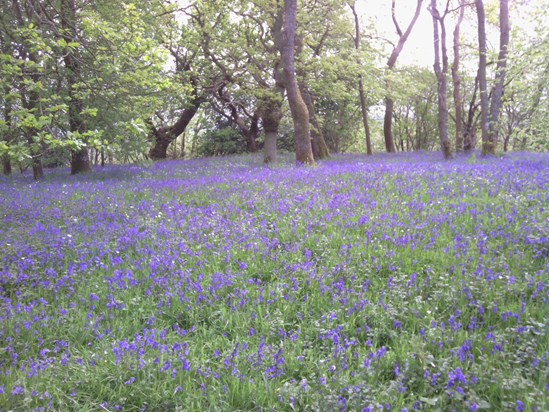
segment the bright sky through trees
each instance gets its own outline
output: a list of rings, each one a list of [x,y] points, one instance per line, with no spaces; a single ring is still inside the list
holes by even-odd
[[[399,65],[414,65],[431,67],[433,63],[433,46],[432,19],[427,9],[428,3],[425,3],[419,18],[399,58]],[[391,18],[391,0],[357,0],[357,8],[364,23],[373,25],[380,35],[390,41],[395,41],[396,33]],[[531,21],[525,18],[533,10],[535,6],[541,4],[543,0],[527,0],[518,2],[512,14],[512,28],[517,27],[528,33],[531,29]],[[415,1],[409,0],[396,0],[396,14],[398,22],[401,26],[411,19],[415,6]],[[466,18],[462,25],[462,32],[465,40],[476,40],[476,20],[473,10],[469,9],[466,13]],[[497,26],[489,27],[488,40],[497,49],[498,35]],[[486,1],[487,9],[492,11],[497,17],[497,0]],[[447,28],[450,38],[454,25],[455,12],[450,16]],[[440,7],[442,10],[444,1],[440,1]]]

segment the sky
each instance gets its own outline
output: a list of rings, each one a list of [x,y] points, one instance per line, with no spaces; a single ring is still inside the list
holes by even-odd
[[[420,15],[405,46],[398,60],[396,65],[417,65],[427,67],[432,67],[434,59],[433,30],[432,18],[427,8],[430,2],[429,0],[424,0]],[[391,0],[357,0],[356,4],[363,22],[371,21],[382,35],[395,43],[398,38],[391,19]],[[416,0],[396,0],[396,15],[400,26],[404,32],[413,15],[416,4]],[[472,10],[466,10],[466,16],[461,27],[462,36],[472,40],[476,41],[476,16]],[[532,0],[520,6],[520,12],[522,16],[518,16],[516,10],[509,13],[513,24],[520,25],[525,31],[529,28],[521,18],[540,0]],[[455,23],[455,13],[446,18],[447,43],[449,58],[452,59],[452,34]],[[496,27],[488,27],[488,41],[495,50],[499,45],[499,36]],[[486,8],[495,1],[485,0]],[[516,0],[509,0],[510,6]],[[438,0],[440,5],[446,2]],[[457,0],[451,3],[457,4]]]
[[[431,17],[424,4],[417,22],[396,64],[408,65],[411,64],[423,66],[432,66],[434,57],[432,34],[433,27]],[[365,24],[370,22],[378,29],[379,35],[395,43],[398,39],[391,17],[391,0],[357,0],[356,5],[362,20]],[[396,5],[396,14],[400,27],[404,31],[411,19],[415,9],[416,1],[412,0],[397,0]]]

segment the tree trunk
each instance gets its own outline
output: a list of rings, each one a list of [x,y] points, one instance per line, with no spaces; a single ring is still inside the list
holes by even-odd
[[[4,140],[8,146],[12,139],[11,135],[12,129],[12,119],[11,115],[12,107],[10,98],[5,98],[4,107],[4,120],[6,124],[7,132],[5,136],[4,135]],[[11,160],[8,154],[2,155],[3,174],[7,176],[7,175],[11,175],[12,171]],[[9,86],[4,89],[4,96],[8,96],[10,90]]]
[[[371,137],[368,118],[368,107],[366,101],[366,97],[364,87],[363,78],[361,74],[358,77],[359,95],[362,117],[365,135],[366,147],[368,155],[372,155]],[[355,8],[355,3],[348,3],[351,9],[354,17],[355,27],[355,35],[354,40],[356,51],[360,50],[361,38],[360,26],[359,21],[358,15]]]
[[[258,113],[254,113],[252,117],[251,122],[247,136],[247,148],[248,152],[255,153],[257,150],[257,139],[259,132],[259,117]]]
[[[83,100],[79,96],[75,88],[81,76],[81,68],[79,60],[75,50],[71,48],[66,51],[63,58],[65,66],[67,70],[67,85],[69,100],[68,104],[69,108],[69,127],[71,132],[81,136],[87,131],[87,127],[83,118],[84,104]],[[75,0],[61,0],[60,10],[61,12],[61,19],[62,37],[68,45],[69,44],[78,40],[76,32],[76,5]],[[91,165],[88,150],[85,146],[79,149],[71,151],[71,174],[83,173],[91,171]]]
[[[319,160],[327,158],[330,156],[329,150],[325,141],[320,125],[316,116],[316,111],[314,105],[314,100],[306,81],[307,75],[305,68],[302,64],[296,71],[296,76],[298,79],[298,85],[299,91],[308,111],[311,142],[311,146],[314,159]],[[295,53],[297,56],[301,55],[303,47],[303,40],[301,36],[295,36]]]
[[[310,125],[310,131],[312,139],[311,143],[314,159],[317,160],[325,159],[330,157],[330,153],[324,138],[320,124],[316,116],[313,97],[308,87],[303,83],[299,83],[299,89],[302,97],[308,109]]]
[[[286,89],[294,126],[296,161],[299,164],[311,165],[315,163],[311,144],[309,120],[309,112],[299,90],[295,70],[295,56],[294,52],[295,42],[295,37],[297,26],[297,0],[285,0],[284,19],[283,42],[281,50],[281,55],[282,65],[286,83]]]
[[[71,174],[75,174],[92,171],[91,169],[88,151],[86,150],[80,150],[76,151],[71,151]]]
[[[273,75],[275,85],[274,90],[268,93],[260,107],[261,117],[265,136],[264,147],[264,164],[275,164],[277,160],[277,143],[279,126],[283,116],[282,107],[283,98],[285,89],[283,79],[283,73],[280,68],[280,61],[275,64]]]
[[[10,175],[11,175],[12,171],[11,159],[6,155],[7,156],[3,156],[2,162],[3,168],[3,174],[7,176]]]
[[[383,127],[384,134],[384,138],[386,151],[392,153],[397,152],[394,144],[394,138],[392,128],[392,122],[394,110],[394,100],[389,97],[385,97],[385,110]]]
[[[184,109],[176,123],[170,127],[166,128],[161,127],[157,129],[150,120],[149,125],[151,129],[149,134],[154,143],[152,148],[150,149],[149,154],[150,158],[154,160],[167,159],[167,150],[171,142],[175,140],[178,136],[184,132],[200,107],[201,101],[195,95],[190,107]]]
[[[37,181],[42,179],[44,178],[44,174],[43,167],[40,157],[33,157],[32,161],[33,179]]]
[[[395,0],[392,0],[392,16],[395,27],[399,36],[399,40],[392,52],[388,60],[387,65],[388,69],[392,71],[401,52],[419,16],[423,0],[417,0],[415,12],[413,17],[404,33],[401,30],[396,19],[395,10]],[[394,143],[394,139],[392,129],[392,122],[394,106],[394,100],[390,97],[386,95],[385,102],[384,129],[384,134],[385,144],[387,152],[394,152],[396,151]]]
[[[461,77],[459,73],[460,55],[460,28],[464,17],[465,5],[465,0],[459,0],[459,14],[453,34],[453,47],[454,57],[451,70],[453,85],[453,95],[455,114],[455,148],[456,152],[462,152],[464,148],[463,121],[463,100],[461,92]]]
[[[495,148],[497,144],[499,127],[499,121],[503,95],[504,91],[504,86],[507,62],[507,52],[510,34],[510,30],[508,4],[508,0],[500,0],[500,11],[499,15],[500,33],[500,45],[496,70],[495,85],[491,98],[489,116],[488,144],[491,149],[491,153],[495,153]]]
[[[366,103],[366,100],[362,76],[360,76],[359,81],[359,92],[361,108],[362,118],[365,134],[367,153],[367,155],[372,155],[373,153],[371,141],[371,134],[369,125],[368,114],[368,107]]]
[[[487,73],[486,75],[487,60],[486,51],[487,53],[485,23],[485,14],[483,0],[476,0],[476,5],[478,24],[479,63],[478,75],[480,94],[481,118],[482,146],[482,155],[495,154],[495,147],[489,139],[489,107],[487,87]]]
[[[478,89],[479,80],[478,73],[475,79],[473,94],[470,101],[469,106],[466,124],[465,123],[464,138],[464,151],[467,153],[473,150],[475,144],[474,139],[474,122],[475,114],[477,106],[476,101],[476,97]]]
[[[277,160],[277,141],[279,125],[282,118],[282,112],[281,105],[278,101],[274,101],[269,105],[265,105],[264,107],[262,119],[263,127],[265,135],[264,148],[264,164],[275,164]]]
[[[34,138],[39,132],[33,128],[28,128],[25,132],[30,154],[34,180],[40,180],[44,177],[43,164],[42,166],[41,156],[40,143],[35,142]],[[22,106],[31,113],[34,113],[38,111],[39,99],[39,94],[34,90],[28,91],[28,99],[22,99]],[[38,82],[36,75],[32,75],[34,83]],[[31,55],[32,61],[36,61],[35,57]]]
[[[449,141],[448,122],[447,87],[447,80],[448,62],[446,46],[446,35],[444,19],[440,14],[437,8],[437,0],[431,0],[430,11],[432,15],[434,39],[434,70],[437,80],[438,123],[440,143],[443,154],[446,160],[452,158],[450,139]],[[441,66],[441,53],[442,55],[442,69]],[[439,24],[440,26],[440,38],[439,35]]]
[[[265,136],[263,151],[265,165],[275,164],[277,160],[277,143],[279,126],[283,116],[282,107],[285,90],[284,71],[283,73],[281,59],[275,57],[272,74],[272,79],[275,85],[264,94],[259,110]],[[283,9],[279,7],[271,28],[272,36],[279,53],[284,41],[282,32],[284,20],[284,16]],[[269,87],[268,83],[264,86]]]
[[[186,133],[184,132],[181,137],[180,154],[180,158],[183,159],[185,158],[185,147]]]

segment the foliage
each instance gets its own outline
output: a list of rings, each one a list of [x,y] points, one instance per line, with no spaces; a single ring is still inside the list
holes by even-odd
[[[8,147],[3,151],[16,160],[24,160],[18,153],[26,147],[25,157],[46,154],[50,151],[64,152],[56,149],[107,148],[117,153],[120,148],[117,144],[127,132],[128,128],[149,116],[159,94],[168,85],[160,77],[164,58],[145,15],[147,2],[143,2],[141,10],[129,3],[120,8],[110,2],[98,1],[92,3],[85,1],[78,3],[78,40],[70,42],[66,41],[58,2],[47,3],[39,12],[33,8],[27,8],[19,20],[9,14],[4,14],[1,35],[3,48],[0,61],[1,87],[5,92],[2,101],[5,122],[9,130],[2,130]],[[86,124],[86,132],[69,132],[69,106],[72,99],[79,99],[85,104],[80,114]],[[78,54],[80,69],[79,77],[70,83],[73,89],[68,90],[68,78],[75,75],[70,69],[59,64],[68,53]],[[12,12],[23,7],[20,2],[15,0]],[[138,152],[144,151],[142,139]],[[26,140],[29,145],[21,145]]]
[[[18,163],[23,169],[36,160],[56,157],[55,163],[66,164],[72,152],[87,148],[106,153],[109,160],[116,163],[140,161],[146,158],[152,143],[146,125],[165,130],[175,123],[185,109],[199,101],[201,113],[188,128],[205,121],[207,129],[214,129],[220,115],[244,136],[257,124],[252,137],[259,148],[263,139],[263,121],[270,120],[279,125],[279,149],[285,149],[294,139],[286,133],[288,106],[284,103],[284,88],[280,78],[280,30],[282,3],[268,0],[194,0],[190,2],[77,0],[73,39],[63,23],[63,0],[53,0],[33,8],[28,1],[13,0],[0,17],[0,158]],[[386,96],[395,100],[395,138],[400,150],[437,149],[430,82],[435,81],[425,68],[398,65],[398,70],[386,72],[386,57],[394,45],[381,36],[384,31],[371,25],[369,9],[364,9],[359,19],[362,40],[357,51],[354,42],[354,20],[347,0],[304,0],[299,3],[297,18],[296,72],[300,85],[306,86],[314,100],[317,122],[333,152],[364,151],[358,100],[358,78],[362,79],[370,114],[373,144],[378,151],[383,148],[376,112]],[[547,7],[547,0],[533,4],[516,2],[511,5],[512,33],[508,60],[509,74],[503,101],[499,146],[506,150],[547,150],[547,68],[548,34],[543,12]],[[477,60],[476,41],[465,34],[462,44],[462,83],[465,114],[474,90]],[[85,125],[85,131],[71,130],[71,105],[75,99],[83,104],[77,115]],[[497,2],[487,2],[488,31],[494,31],[497,20]],[[67,55],[76,56],[80,66],[77,77],[65,63]],[[207,147],[206,134],[198,134],[193,148]],[[472,135],[479,126],[473,100]],[[476,21],[469,6],[465,17],[470,24]],[[488,78],[494,78],[495,63],[488,66]],[[494,50],[489,50],[489,61],[497,58]],[[240,145],[241,137],[235,134],[235,147]],[[201,149],[202,156],[213,152]],[[458,2],[450,1],[450,11]]]
[[[202,136],[200,145],[198,148],[198,154],[200,157],[219,156],[231,155],[244,153],[246,150],[246,146],[239,132],[230,127],[222,127],[222,128],[211,130],[207,130]]]

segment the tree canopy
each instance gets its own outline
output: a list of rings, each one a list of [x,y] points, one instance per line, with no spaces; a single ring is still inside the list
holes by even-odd
[[[265,163],[276,163],[277,150],[295,150],[298,163],[310,164],[339,152],[442,150],[449,159],[453,152],[481,148],[486,155],[501,150],[548,150],[547,127],[548,28],[538,9],[548,5],[546,0],[522,9],[505,1],[469,4],[461,0],[416,2],[414,15],[408,20],[398,15],[403,1],[387,2],[388,21],[373,25],[368,7],[362,9],[359,2],[339,0],[302,1],[194,0],[188,2],[105,0],[8,0],[0,17],[0,152],[4,174],[31,166],[36,180],[43,176],[43,166],[70,165],[72,173],[88,172],[95,165],[246,152],[263,150]],[[431,12],[436,60],[420,67],[397,62],[420,14]],[[393,26],[396,36],[386,39],[378,24]],[[476,38],[462,28],[466,25],[476,28]]]

